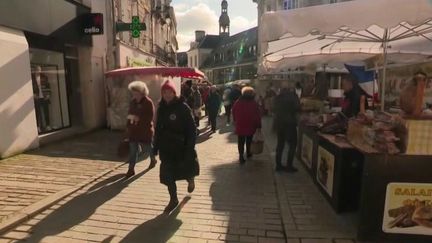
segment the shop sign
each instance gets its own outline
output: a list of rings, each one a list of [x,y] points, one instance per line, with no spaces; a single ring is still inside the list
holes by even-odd
[[[302,160],[308,167],[310,169],[312,168],[312,164],[313,148],[313,143],[312,139],[308,138],[310,137],[306,135],[303,135],[302,140],[301,156]]]
[[[135,58],[127,57],[127,66],[130,67],[140,67],[151,66],[155,66],[155,59],[154,57],[146,56],[148,57],[137,59],[139,58]]]
[[[382,230],[387,233],[398,234],[431,235],[432,235],[432,184],[412,183],[389,183],[387,187],[385,204]]]
[[[328,151],[320,146],[318,150],[317,172],[317,180],[318,182],[325,190],[330,196],[331,198],[333,195],[334,172],[335,168],[335,158],[333,154],[332,154]]]
[[[101,13],[90,13],[83,16],[83,23],[82,27],[83,29],[83,33],[86,35],[101,35],[104,33],[103,18],[103,14]]]

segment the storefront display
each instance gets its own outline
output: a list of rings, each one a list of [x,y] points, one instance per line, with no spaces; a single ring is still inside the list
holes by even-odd
[[[68,99],[67,94],[64,61],[63,53],[33,48],[30,51],[30,60],[32,71],[32,80],[34,99],[38,129],[39,133],[44,133],[70,126],[69,111]]]

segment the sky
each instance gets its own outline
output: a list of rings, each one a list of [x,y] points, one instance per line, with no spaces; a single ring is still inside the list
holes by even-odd
[[[195,30],[202,30],[206,31],[206,34],[218,34],[219,32],[218,22],[221,11],[221,0],[173,0],[171,5],[174,7],[177,23],[177,38],[179,45],[179,51],[188,51],[190,44],[190,42],[194,40]],[[228,0],[228,14],[230,18],[230,34],[232,35],[250,28],[257,26],[257,5],[251,0]]]

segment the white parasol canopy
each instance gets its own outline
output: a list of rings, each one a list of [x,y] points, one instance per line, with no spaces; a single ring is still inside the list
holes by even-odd
[[[383,80],[385,80],[386,70],[388,61],[396,63],[410,63],[428,60],[432,52],[432,0],[357,0],[343,3],[323,5],[305,8],[267,13],[262,16],[259,34],[261,47],[261,51],[264,55],[260,67],[260,71],[287,66],[295,65],[326,64],[348,62],[356,60],[364,60],[382,53],[383,61]],[[385,89],[385,82],[382,82],[382,97]]]

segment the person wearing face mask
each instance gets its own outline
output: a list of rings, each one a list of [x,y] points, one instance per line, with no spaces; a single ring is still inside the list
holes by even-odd
[[[195,150],[196,138],[196,128],[194,119],[190,107],[186,104],[182,98],[178,97],[176,91],[174,83],[168,80],[162,85],[161,90],[162,98],[160,102],[157,114],[154,144],[154,154],[158,154],[161,161],[160,170],[160,182],[167,186],[170,197],[170,200],[164,211],[165,213],[169,213],[177,207],[178,203],[176,180],[186,180],[188,183],[188,193],[194,192],[195,186],[194,178],[199,175],[199,166],[197,154]]]
[[[129,154],[128,158],[129,168],[126,174],[126,178],[135,175],[135,165],[139,158],[140,152],[141,151],[149,154],[151,161],[149,167],[150,169],[156,166],[157,161],[152,152],[152,142],[154,131],[153,125],[154,111],[154,106],[152,100],[148,97],[149,91],[146,84],[141,81],[134,81],[129,84],[128,88],[131,93],[132,97],[129,108],[127,119],[127,127],[126,138],[129,142]]]

